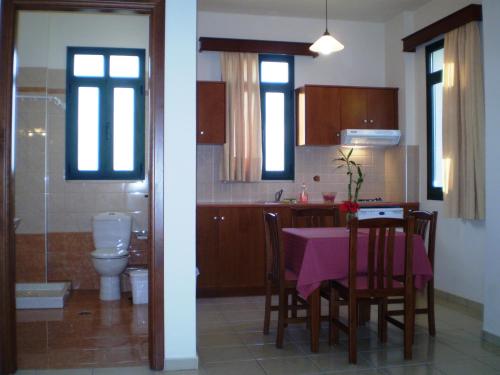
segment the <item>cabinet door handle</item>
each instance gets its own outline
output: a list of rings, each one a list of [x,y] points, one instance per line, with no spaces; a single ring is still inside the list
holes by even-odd
[[[368,121],[367,119],[364,119],[363,122],[364,123],[366,124]]]
[[[372,124],[374,123],[374,120],[372,120],[368,121]]]
[[[217,220],[220,218],[218,216],[214,216],[213,219],[213,220]]]
[[[204,131],[200,131],[200,135],[204,135]]]
[[[337,132],[336,135],[338,137],[340,137],[340,133]]]
[[[225,219],[224,215],[223,217],[222,215],[220,218],[221,221],[224,221]]]

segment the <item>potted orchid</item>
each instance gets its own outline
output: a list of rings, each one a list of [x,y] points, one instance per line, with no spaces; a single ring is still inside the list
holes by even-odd
[[[347,154],[340,149],[338,150],[339,156],[336,160],[339,164],[336,168],[345,168],[349,179],[348,188],[348,199],[340,205],[340,210],[346,214],[346,222],[348,223],[351,218],[356,216],[359,209],[359,205],[357,202],[360,189],[364,180],[364,176],[361,169],[361,165],[352,160],[351,157],[354,149],[352,147]],[[354,186],[354,195],[352,190]]]

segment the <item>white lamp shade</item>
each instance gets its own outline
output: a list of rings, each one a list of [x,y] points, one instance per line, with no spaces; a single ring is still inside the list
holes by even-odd
[[[315,52],[323,55],[327,55],[344,49],[344,45],[342,44],[326,31],[324,35],[323,35],[308,48],[313,52]]]

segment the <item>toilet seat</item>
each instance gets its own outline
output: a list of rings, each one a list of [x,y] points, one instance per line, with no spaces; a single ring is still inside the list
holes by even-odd
[[[92,252],[91,251],[91,256],[95,258],[102,259],[110,259],[123,258],[128,256],[129,252],[125,250],[121,249],[111,248],[100,248],[102,249],[97,249]]]

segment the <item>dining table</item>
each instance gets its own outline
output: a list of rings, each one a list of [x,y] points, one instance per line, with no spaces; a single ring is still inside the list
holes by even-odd
[[[322,282],[330,280],[338,280],[347,278],[348,274],[349,244],[349,229],[344,227],[320,227],[318,228],[283,228],[282,233],[285,256],[285,267],[297,275],[297,292],[304,298],[308,300],[310,307],[310,320],[311,352],[319,352],[319,335],[321,318],[320,289]],[[415,288],[422,289],[433,276],[432,266],[427,256],[424,239],[420,235],[413,234],[413,268]],[[396,232],[394,250],[394,275],[404,275],[405,232]],[[360,273],[367,272],[368,266],[368,231],[359,230],[357,241],[358,255],[357,266]]]

